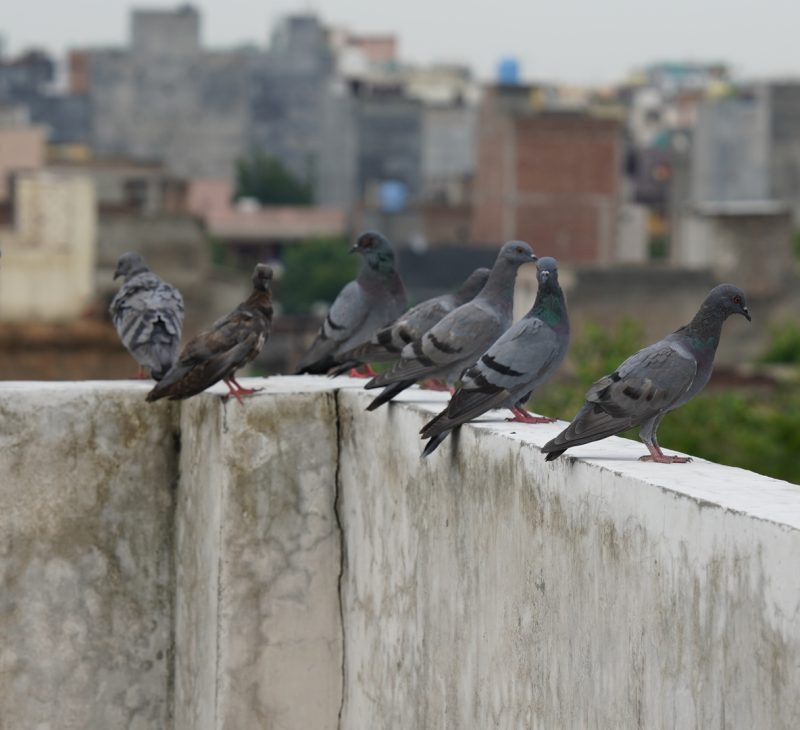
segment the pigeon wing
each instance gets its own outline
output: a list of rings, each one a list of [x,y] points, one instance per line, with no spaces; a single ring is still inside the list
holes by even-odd
[[[550,373],[560,360],[558,356],[561,349],[556,333],[537,318],[527,318],[517,322],[508,330],[462,375],[460,388],[454,395],[444,412],[422,430],[423,437],[430,437],[480,416],[487,411],[504,405],[522,393],[531,391]]]
[[[577,445],[601,439],[641,424],[653,417],[670,409],[691,386],[697,371],[697,362],[691,354],[677,344],[663,341],[642,350],[629,358],[614,372],[593,384],[587,393],[585,404],[568,428],[544,447],[545,452],[565,449]]]
[[[362,288],[356,281],[351,281],[342,289],[329,310],[315,341],[298,366],[298,372],[325,372],[335,364],[333,357],[338,347],[356,332],[369,314],[369,304]]]

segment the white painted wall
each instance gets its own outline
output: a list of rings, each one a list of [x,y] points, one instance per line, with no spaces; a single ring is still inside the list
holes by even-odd
[[[306,377],[253,382],[267,388],[243,407],[217,398],[223,387],[181,404],[146,404],[146,383],[0,384],[0,636],[0,727],[92,728],[315,728],[795,728],[800,726],[800,570],[800,487],[699,460],[687,465],[653,465],[636,460],[645,449],[635,442],[611,438],[546,465],[539,449],[561,426],[505,424],[502,413],[466,429],[423,462],[417,432],[428,415],[444,404],[440,394],[410,390],[399,403],[369,414],[360,381]]]

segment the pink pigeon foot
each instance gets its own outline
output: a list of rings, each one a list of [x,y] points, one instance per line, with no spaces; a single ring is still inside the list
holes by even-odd
[[[650,461],[656,463],[672,464],[675,463],[687,463],[691,461],[691,457],[683,457],[675,455],[665,455],[657,444],[646,444],[651,454],[640,457],[640,461]]]
[[[535,416],[523,408],[514,406],[511,410],[515,417],[506,419],[509,422],[517,422],[531,424],[536,424],[551,423],[556,420],[552,418],[546,417]]]
[[[374,371],[369,363],[363,365],[358,368],[351,368],[348,374],[350,378],[358,378],[362,379],[373,378],[378,374]]]

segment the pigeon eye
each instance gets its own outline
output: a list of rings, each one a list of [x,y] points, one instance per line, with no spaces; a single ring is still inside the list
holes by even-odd
[[[739,296],[737,295],[733,297],[733,300],[734,304],[740,305],[742,302],[742,298]]]
[[[524,253],[522,247],[518,247],[514,250],[516,250],[516,253],[520,254]]]

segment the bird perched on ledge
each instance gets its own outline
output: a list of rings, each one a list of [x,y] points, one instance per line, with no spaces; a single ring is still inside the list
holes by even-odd
[[[228,386],[231,394],[242,404],[241,396],[253,393],[256,389],[245,389],[235,380],[235,372],[255,358],[262,348],[270,333],[273,310],[270,289],[273,272],[269,266],[257,264],[252,279],[253,288],[249,297],[228,315],[218,320],[208,329],[200,333],[186,344],[176,364],[147,395],[147,401],[151,402],[166,397],[172,400],[184,399],[199,393],[221,380]]]
[[[548,423],[554,419],[533,416],[525,411],[524,406],[533,391],[553,375],[564,358],[569,344],[570,330],[565,298],[559,284],[557,262],[553,257],[543,257],[537,263],[538,293],[531,310],[521,319],[510,327],[461,377],[461,384],[445,410],[424,426],[421,432],[422,438],[431,438],[423,452],[423,457],[432,453],[453,429],[495,408],[509,408],[515,417],[511,420],[527,423]]]
[[[175,362],[180,346],[184,307],[183,299],[179,291],[149,270],[140,254],[130,251],[119,257],[113,279],[124,276],[124,282],[110,304],[109,311],[115,328],[123,344],[139,365],[139,377],[144,377],[146,366],[155,380],[161,380]]]
[[[395,254],[389,241],[379,233],[367,232],[360,236],[349,252],[363,255],[363,263],[357,278],[346,285],[336,297],[322,325],[315,341],[298,366],[297,373],[323,374],[340,364],[340,354],[368,341],[375,331],[397,319],[407,306],[405,289],[395,266]]]
[[[488,279],[490,270],[486,268],[478,268],[470,274],[458,290],[423,301],[410,309],[389,325],[375,332],[368,342],[340,355],[341,365],[331,371],[331,375],[341,374],[352,368],[371,362],[385,362],[399,358],[402,350],[408,343],[418,339],[429,329],[457,307],[473,299],[483,287]]]
[[[374,378],[365,385],[367,389],[381,387],[385,388],[370,404],[367,409],[372,411],[421,379],[439,378],[451,383],[456,381],[467,367],[471,366],[512,323],[513,295],[517,271],[521,265],[538,260],[528,243],[520,241],[509,241],[502,246],[485,286],[472,300],[453,310],[417,340],[409,344],[403,349],[400,361],[389,371]]]
[[[657,429],[664,415],[687,402],[701,391],[710,378],[723,324],[729,315],[741,313],[749,322],[751,318],[742,289],[730,284],[722,284],[711,290],[692,321],[653,345],[643,349],[627,359],[612,373],[596,382],[587,392],[585,404],[568,427],[543,447],[547,462],[555,459],[571,447],[599,440],[640,425],[640,437],[651,454],[640,459],[663,463],[684,463],[689,458],[663,454],[657,440]]]

